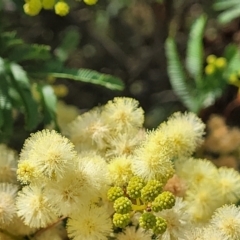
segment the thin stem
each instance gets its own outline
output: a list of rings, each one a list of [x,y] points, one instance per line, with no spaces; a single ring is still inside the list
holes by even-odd
[[[142,211],[147,208],[146,207],[145,205],[136,205],[132,204],[132,209],[135,211]]]
[[[54,223],[45,228],[43,228],[39,230],[33,234],[33,237],[39,236],[40,235],[49,229],[53,228],[54,227],[58,224],[63,220],[67,218],[68,217],[64,216],[60,218]]]

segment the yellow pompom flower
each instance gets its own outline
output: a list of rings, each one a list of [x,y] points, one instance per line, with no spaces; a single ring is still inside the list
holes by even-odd
[[[211,227],[215,229],[215,231],[220,232],[222,239],[228,239],[235,240],[239,239],[240,233],[240,227],[239,229],[240,221],[240,209],[234,205],[225,205],[217,209],[212,217],[211,222],[210,220]]]
[[[15,216],[16,212],[15,201],[16,194],[18,189],[18,186],[13,184],[7,183],[0,183],[0,197],[1,195],[0,202],[0,222],[1,228],[5,225],[7,226],[12,220]],[[6,238],[1,238],[0,236],[0,239],[4,239]]]
[[[115,97],[112,101],[108,101],[108,102],[104,107],[103,114],[103,118],[108,125],[113,129],[116,129],[117,134],[118,133],[128,131],[133,129],[137,129],[142,127],[144,120],[144,112],[142,108],[138,106],[139,102],[136,100],[131,98],[123,97]]]
[[[110,176],[112,183],[114,183],[115,186],[123,186],[127,184],[133,175],[131,168],[131,165],[132,159],[128,157],[122,156],[121,157],[117,157],[112,160],[109,164],[108,167]]]
[[[62,178],[69,169],[72,169],[73,160],[76,155],[73,144],[66,138],[61,135],[55,131],[43,130],[31,135],[25,142],[22,150],[20,156],[19,165],[22,167],[18,169],[18,176],[22,182],[24,179],[22,173],[26,172],[29,173],[29,180],[32,180],[32,175],[37,168],[37,176],[40,175],[50,179],[57,179]],[[23,164],[24,161],[28,161],[31,163],[26,162],[26,164]],[[25,179],[27,182],[28,178]]]
[[[23,7],[24,11],[27,15],[34,16],[38,15],[42,8],[42,5],[41,0],[30,0],[26,2]]]
[[[13,150],[9,148],[4,144],[0,144],[0,182],[7,182],[11,183],[16,182],[16,173],[17,159],[17,155]]]
[[[168,157],[171,159],[177,158],[185,156],[190,156],[195,150],[203,141],[203,136],[205,132],[205,126],[201,119],[197,117],[194,113],[184,113],[176,112],[169,118],[167,122],[160,125],[158,129],[153,136],[151,141],[157,143],[162,149],[166,149],[166,153],[168,153]],[[165,137],[165,142],[160,141]]]
[[[189,188],[186,193],[185,200],[185,201],[187,205],[187,211],[190,215],[190,217],[191,221],[196,222],[207,222],[212,215],[215,210],[222,204],[222,196],[220,191],[217,186],[217,185],[213,183],[215,182],[203,181],[198,185],[196,185]]]
[[[55,0],[42,0],[42,7],[47,10],[53,9],[53,8],[55,4]]]
[[[206,60],[206,61],[208,64],[212,64],[215,63],[216,59],[217,59],[215,55],[212,54],[208,56]]]
[[[85,4],[90,5],[94,5],[99,1],[97,0],[83,0]]]
[[[60,16],[64,16],[68,14],[69,12],[69,5],[65,2],[62,1],[55,4],[55,13]]]
[[[103,206],[99,207],[95,205],[86,205],[83,207],[79,207],[77,211],[69,217],[66,228],[69,237],[74,240],[78,240],[82,239],[86,240],[95,239],[107,240],[112,231],[112,221],[109,215],[111,215],[105,210],[107,209]]]
[[[222,199],[224,202],[225,203],[235,203],[239,200],[240,192],[240,174],[235,170],[231,168],[223,167],[222,167],[218,169],[219,177],[215,179],[218,181],[220,192],[221,190],[222,195]]]
[[[26,184],[30,183],[40,177],[40,173],[37,168],[34,164],[34,163],[28,160],[23,160],[19,162],[17,172],[17,178],[21,183]]]
[[[55,94],[56,94],[56,96],[60,97],[64,97],[68,95],[68,89],[64,84],[60,84],[58,85],[52,86]]]
[[[205,74],[208,75],[212,75],[215,71],[215,66],[212,64],[208,64],[205,68]]]
[[[214,63],[217,68],[222,69],[226,67],[227,63],[226,58],[222,57],[220,57],[216,59],[215,63]]]
[[[18,194],[18,196],[16,202],[17,213],[19,217],[21,217],[26,225],[31,226],[29,227],[43,228],[53,223],[57,220],[57,216],[56,215],[52,210],[49,200],[44,196],[41,186],[36,186],[28,185],[30,186],[25,186]]]
[[[138,149],[137,150],[132,162],[132,170],[134,174],[143,178],[143,179],[150,180],[154,179],[159,180],[165,183],[169,178],[173,176],[174,172],[174,170],[172,162],[169,157],[165,154],[168,150],[164,148],[160,148],[156,143],[152,142],[148,142]]]

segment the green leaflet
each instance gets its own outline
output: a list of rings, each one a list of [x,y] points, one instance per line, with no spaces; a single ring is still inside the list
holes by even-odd
[[[123,83],[119,78],[107,74],[103,74],[96,71],[85,69],[71,69],[64,66],[64,62],[72,51],[77,47],[80,37],[78,33],[75,29],[71,28],[66,32],[61,45],[54,50],[55,55],[51,52],[49,46],[34,44],[27,44],[21,39],[17,37],[16,32],[4,32],[0,29],[0,87],[0,135],[1,140],[5,140],[11,136],[14,122],[13,110],[17,112],[23,112],[25,117],[25,126],[27,131],[33,131],[43,119],[45,124],[54,122],[56,128],[58,128],[56,120],[56,103],[57,99],[50,85],[45,82],[48,76],[52,76],[60,78],[64,78],[96,84],[115,90],[121,90],[125,87]],[[32,95],[32,86],[35,83],[41,96],[41,102],[36,102]],[[32,82],[28,79],[31,78]]]
[[[219,11],[223,11],[223,12],[219,14],[218,19],[219,22],[223,24],[229,23],[230,22],[236,18],[240,17],[240,1],[236,0],[227,0],[229,1],[223,0],[215,0],[215,2],[213,5],[214,10]]]
[[[1,141],[8,138],[12,133],[13,129],[13,122],[12,109],[12,105],[9,94],[8,93],[8,87],[6,79],[4,74],[0,74],[0,139]]]
[[[32,130],[37,126],[39,122],[38,105],[36,101],[34,100],[31,92],[31,88],[29,80],[26,73],[22,68],[21,66],[15,63],[10,63],[9,66],[9,70],[11,74],[11,80],[12,84],[18,92],[21,97],[24,108],[25,117],[26,121],[26,126],[27,130]]]
[[[62,69],[62,72],[50,73],[50,75],[51,75],[58,78],[65,78],[74,80],[79,81],[86,82],[94,84],[97,84],[113,90],[122,90],[124,87],[123,82],[117,77],[115,77],[111,75],[100,73],[96,71],[88,69],[68,69],[64,68],[66,69]]]
[[[202,78],[203,62],[203,43],[202,43],[204,31],[206,23],[207,18],[203,15],[197,19],[191,27],[190,34],[187,46],[186,65],[186,67],[189,73],[194,79],[196,82],[196,84],[200,84],[201,78]]]
[[[21,45],[9,52],[8,59],[15,62],[19,62],[28,60],[41,61],[46,61],[50,59],[51,59],[50,51],[50,47],[49,46],[33,44],[32,45],[26,44],[21,44]]]
[[[217,11],[225,10],[229,8],[238,6],[239,4],[239,0],[227,0],[229,1],[223,0],[219,0],[217,1],[213,4],[213,8]]]
[[[240,4],[237,8],[233,8],[228,10],[229,11],[224,12],[218,16],[219,22],[223,24],[229,23],[230,22],[236,18],[238,18],[240,15]]]
[[[240,71],[240,54],[238,48],[235,52],[235,53],[229,60],[226,72],[225,73],[225,74],[228,78],[231,73],[235,73],[239,71]]]
[[[56,126],[57,126],[56,117],[56,109],[57,99],[55,94],[51,86],[49,85],[45,85],[39,84],[37,87],[37,89],[41,96],[41,100],[43,109],[44,122],[45,124],[49,124],[53,121],[55,125]]]
[[[16,47],[18,47],[22,45],[23,44],[23,40],[16,37],[16,32],[4,32],[0,34],[0,45],[1,43],[0,53],[1,55],[5,53],[8,54],[9,49]]]

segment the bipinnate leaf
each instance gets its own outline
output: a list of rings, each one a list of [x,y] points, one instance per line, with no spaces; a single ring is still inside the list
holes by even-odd
[[[193,89],[187,84],[187,78],[181,62],[178,53],[176,45],[174,40],[170,37],[166,40],[165,45],[165,47],[167,59],[167,68],[170,81],[174,91],[179,97],[185,106],[190,110],[195,112],[197,111],[196,107],[194,103],[194,99],[192,96]]]
[[[4,32],[0,34],[0,46],[1,46],[0,50],[0,54],[2,55],[7,54],[8,56],[8,51],[13,48],[20,46],[23,44],[23,40],[19,38],[17,38],[16,33],[17,32]]]
[[[63,68],[61,72],[54,72],[49,75],[51,75],[58,78],[65,78],[74,80],[79,81],[100,85],[113,90],[121,90],[125,87],[124,86],[123,82],[117,77],[111,75],[100,73],[96,71],[88,69],[71,69]]]
[[[8,59],[15,62],[20,62],[28,60],[39,61],[46,61],[50,59],[51,57],[50,51],[50,47],[45,45],[41,45],[33,44],[32,45],[28,44],[23,44],[21,45],[9,52]]]

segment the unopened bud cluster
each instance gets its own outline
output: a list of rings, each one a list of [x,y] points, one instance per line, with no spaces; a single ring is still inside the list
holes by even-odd
[[[161,211],[165,209],[171,209],[175,204],[175,198],[172,193],[167,191],[163,191],[163,185],[161,181],[155,180],[144,181],[143,179],[137,176],[133,176],[130,180],[127,186],[123,187],[115,186],[111,187],[108,191],[108,200],[113,202],[113,207],[115,211],[113,218],[113,222],[116,227],[121,228],[125,228],[131,222],[131,218],[135,212],[141,212],[142,214],[139,219],[139,223],[140,227],[146,230],[152,230],[156,235],[164,233],[167,227],[167,221],[163,218],[155,216],[155,213]]]

